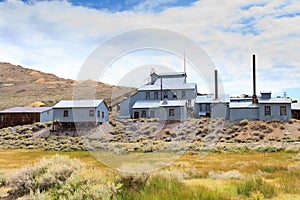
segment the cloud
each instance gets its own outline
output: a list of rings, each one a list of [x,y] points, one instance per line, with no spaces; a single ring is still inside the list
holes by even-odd
[[[140,3],[127,1],[128,7],[121,8],[116,11],[105,10],[94,6],[87,6],[66,1],[32,1],[28,3],[15,0],[0,2],[0,60],[53,73],[66,78],[75,78],[81,66],[89,54],[100,44],[111,37],[123,32],[134,29],[148,27],[153,27],[172,30],[189,37],[203,47],[207,53],[214,62],[220,73],[227,93],[234,95],[245,93],[251,93],[252,89],[251,79],[252,53],[257,54],[258,90],[272,90],[281,94],[280,88],[298,88],[300,76],[299,40],[300,2],[280,0],[276,1],[222,1],[214,0],[188,1],[188,6],[182,5],[175,0],[147,1]],[[155,60],[171,65],[168,58],[161,57]],[[119,75],[126,71],[119,70]],[[148,56],[148,64],[152,62]],[[135,56],[136,61],[139,62],[139,58]],[[199,90],[203,87],[199,85]]]

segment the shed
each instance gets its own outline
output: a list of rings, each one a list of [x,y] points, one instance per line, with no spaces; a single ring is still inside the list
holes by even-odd
[[[291,106],[292,113],[292,117],[295,119],[300,119],[300,103],[292,103]]]
[[[53,107],[53,117],[54,121],[61,122],[66,122],[70,123],[79,122],[94,122],[98,123],[107,122],[109,119],[109,114],[108,107],[104,100],[102,99],[100,100],[63,100],[61,101]]]
[[[52,120],[53,116],[53,112],[52,107],[16,107],[8,109],[1,111],[0,112],[0,128],[3,128],[11,126],[23,125],[28,124],[32,124],[38,122],[47,122]]]

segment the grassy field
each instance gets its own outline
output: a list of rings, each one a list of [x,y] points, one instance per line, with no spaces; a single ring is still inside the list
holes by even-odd
[[[272,153],[261,153],[257,152],[239,153],[211,153],[205,156],[193,155],[182,155],[171,165],[163,168],[150,174],[138,174],[124,175],[105,166],[96,159],[88,151],[60,152],[56,152],[36,150],[0,149],[0,171],[8,177],[19,172],[23,168],[27,166],[34,166],[43,159],[52,159],[57,153],[61,156],[67,156],[72,159],[78,159],[77,163],[84,163],[86,167],[79,169],[80,173],[97,174],[106,172],[105,176],[114,177],[110,179],[105,179],[101,186],[114,181],[116,187],[120,182],[119,188],[115,194],[113,189],[107,186],[112,194],[113,199],[211,199],[296,199],[300,199],[300,156],[296,153],[286,153],[282,152]],[[133,162],[137,156],[141,156],[141,154],[131,154],[123,159]],[[7,185],[0,189],[2,197],[9,190],[11,186]],[[92,185],[101,182],[93,176],[88,182]],[[55,196],[53,188],[48,191],[47,195]],[[65,190],[65,185],[54,190]],[[98,194],[91,187],[88,191]]]

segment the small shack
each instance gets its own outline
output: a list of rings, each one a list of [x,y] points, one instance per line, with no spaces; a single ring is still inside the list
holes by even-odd
[[[109,118],[109,113],[107,104],[105,103],[103,99],[99,100],[63,100],[61,101],[53,107],[53,118],[55,122],[66,123],[87,122],[100,123],[107,122]]]
[[[296,119],[300,119],[300,103],[292,103],[291,107],[292,113],[292,118]]]
[[[5,128],[5,127],[21,125],[32,124],[38,122],[47,122],[52,120],[53,116],[53,112],[52,107],[15,107],[13,108],[8,109],[1,111],[0,112],[0,128]]]

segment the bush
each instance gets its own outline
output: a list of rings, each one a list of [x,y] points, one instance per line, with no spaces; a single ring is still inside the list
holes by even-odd
[[[275,188],[274,186],[269,184],[262,179],[260,178],[253,178],[248,180],[247,180],[237,185],[237,190],[238,194],[244,196],[249,197],[254,193],[260,192],[265,198],[271,198],[277,195],[276,194]]]
[[[116,126],[116,122],[114,120],[110,119],[109,122],[109,124],[115,127]]]
[[[2,171],[0,171],[0,187],[8,185],[7,184],[7,178],[6,173],[5,173]]]
[[[34,166],[32,167],[27,167],[21,170],[12,176],[9,180],[9,185],[12,189],[8,191],[9,195],[13,197],[20,197],[30,193],[30,191],[37,192],[42,192],[54,187],[57,187],[65,183],[68,178],[75,172],[85,166],[76,160],[72,160],[65,156],[57,155],[47,160],[43,160]]]
[[[249,122],[248,120],[244,119],[245,120],[241,120],[238,124],[241,126],[247,126]]]

